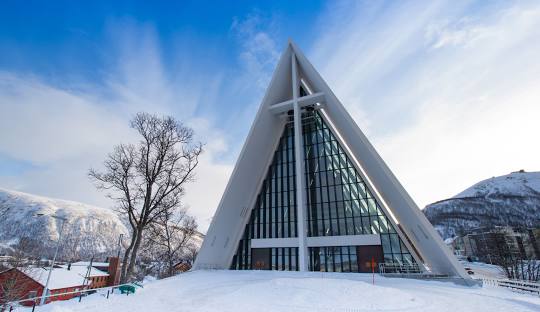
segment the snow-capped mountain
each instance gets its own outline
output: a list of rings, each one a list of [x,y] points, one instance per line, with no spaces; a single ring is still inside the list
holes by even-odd
[[[29,249],[34,252],[35,256],[51,257],[59,235],[62,222],[46,215],[56,215],[67,219],[64,228],[60,254],[62,258],[74,259],[91,257],[92,255],[100,257],[116,253],[119,234],[129,233],[118,216],[111,210],[71,201],[48,198],[4,189],[0,189],[0,213],[7,207],[7,211],[0,219],[0,245],[7,249],[21,243],[19,247]]]
[[[444,239],[465,233],[474,228],[486,226],[505,225],[517,227],[540,227],[540,172],[529,172],[519,171],[507,175],[491,178],[480,182],[451,198],[439,201],[426,206],[424,213]]]

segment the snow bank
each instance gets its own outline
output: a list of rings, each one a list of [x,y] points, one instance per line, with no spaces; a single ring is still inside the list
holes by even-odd
[[[371,274],[277,272],[265,271],[196,271],[145,285],[144,289],[138,289],[135,295],[113,295],[108,300],[99,295],[90,296],[79,303],[75,300],[50,304],[39,310],[50,312],[97,311],[107,312],[118,311],[142,312],[151,311],[233,311],[237,312],[248,311],[264,312],[269,311],[416,311],[505,311],[540,311],[540,298],[529,295],[514,293],[504,289],[490,288],[470,288],[449,283],[403,279],[393,279],[376,276],[375,285],[371,285]]]

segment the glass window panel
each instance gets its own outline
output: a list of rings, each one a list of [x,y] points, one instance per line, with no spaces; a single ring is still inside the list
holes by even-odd
[[[347,227],[346,220],[343,218],[339,218],[338,220],[339,230],[339,234],[337,235],[347,235]]]
[[[389,232],[388,229],[387,219],[384,216],[380,215],[378,217],[379,220],[380,230],[381,233],[387,233]]]
[[[362,215],[369,215],[368,210],[368,205],[366,200],[364,199],[363,199],[359,201],[360,210]]]
[[[376,216],[373,218],[371,218],[371,223],[372,233],[375,234],[379,234],[380,232],[380,228],[377,217]]]
[[[409,254],[404,254],[402,255],[403,259],[403,263],[406,265],[411,265],[413,264],[413,260],[411,255]]]
[[[362,213],[362,202],[358,200],[354,200],[350,202],[352,203],[353,214],[355,216],[360,216]]]
[[[380,235],[381,242],[382,248],[384,252],[391,252],[391,247],[389,235]]]
[[[289,248],[283,248],[284,250],[284,270],[290,270],[290,261]]]
[[[350,268],[351,272],[358,272],[358,267],[356,251],[355,252],[350,254]]]
[[[369,210],[370,215],[376,215],[377,213],[377,208],[375,200],[371,198],[370,198],[368,199],[367,199]]]
[[[330,217],[332,218],[336,218],[338,217],[337,208],[334,201],[330,203],[325,203],[324,206],[328,208],[326,208],[330,213]]]
[[[336,252],[334,255],[334,261],[335,265],[334,268],[335,272],[342,272],[342,258],[339,252]]]
[[[276,248],[277,250],[277,269],[279,270],[283,270],[283,257],[282,248]]]
[[[406,253],[407,252],[407,248],[401,239],[398,241],[400,241],[400,245],[402,252]]]
[[[329,235],[332,236],[334,236],[339,235],[338,226],[338,224],[337,219],[331,219],[331,230]]]
[[[401,254],[399,254],[393,253],[393,260],[394,262],[402,265],[403,263]]]
[[[352,218],[353,214],[352,206],[350,201],[345,201],[343,203],[345,210],[345,215]]]
[[[371,223],[369,217],[362,217],[363,234],[375,234],[372,231]]]
[[[399,253],[401,252],[400,247],[399,238],[397,234],[390,234],[390,239],[392,248],[392,252],[395,253]]]
[[[358,183],[358,191],[361,197],[364,198],[370,197],[367,192],[366,189],[366,187],[364,183]]]

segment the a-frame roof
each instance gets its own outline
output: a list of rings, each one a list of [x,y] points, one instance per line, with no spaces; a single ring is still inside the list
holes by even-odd
[[[228,268],[253,206],[259,189],[278,141],[285,122],[284,114],[275,113],[286,111],[292,96],[292,60],[294,55],[300,77],[310,89],[311,95],[303,99],[306,105],[316,103],[322,107],[321,111],[332,124],[333,129],[346,148],[350,157],[354,159],[358,168],[363,174],[371,188],[384,205],[384,209],[390,213],[399,226],[399,232],[405,242],[413,247],[416,253],[433,273],[465,278],[469,277],[416,204],[397,179],[321,76],[307,59],[294,42],[289,41],[281,57],[241,152],[195,263],[195,268]]]

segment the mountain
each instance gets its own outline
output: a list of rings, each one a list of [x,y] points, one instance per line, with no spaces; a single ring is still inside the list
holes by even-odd
[[[119,235],[128,233],[127,229],[118,216],[111,210],[71,201],[48,198],[4,189],[0,189],[0,246],[5,250],[16,248],[24,249],[35,256],[52,258],[61,227],[61,221],[49,216],[56,215],[67,219],[64,229],[59,257],[71,259],[88,258],[93,256],[102,257],[116,253]],[[37,216],[41,214],[46,216]]]
[[[465,233],[474,228],[486,226],[505,225],[516,227],[540,227],[540,172],[529,172],[519,171],[506,175],[483,180],[453,197],[433,203],[425,207],[424,212],[427,217],[444,239]]]

